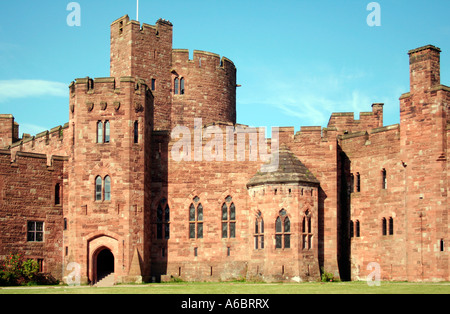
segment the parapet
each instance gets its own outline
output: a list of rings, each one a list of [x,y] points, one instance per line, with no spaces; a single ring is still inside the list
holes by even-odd
[[[88,77],[75,79],[69,86],[71,95],[80,92],[90,94],[95,94],[108,92],[113,93],[119,93],[122,88],[134,88],[134,90],[138,90],[142,88],[149,92],[151,92],[146,83],[143,79],[138,79],[134,77],[124,76],[126,77],[121,77],[117,80],[116,78],[112,77],[90,78]]]
[[[231,70],[236,71],[236,67],[232,61],[226,57],[222,57],[215,53],[205,51],[197,50],[193,50],[193,59],[189,59],[189,50],[185,49],[172,49],[172,64],[174,68],[181,66],[195,66],[196,68],[203,69],[214,68],[212,69],[220,68],[226,70]]]
[[[0,149],[0,155],[10,156],[10,167],[19,167],[19,159],[33,159],[42,160],[42,163],[47,166],[47,170],[52,171],[54,170],[55,161],[58,162],[67,162],[69,157],[54,155],[49,155],[37,153],[27,152],[20,152],[22,151],[13,152],[9,150],[4,150]]]
[[[376,103],[372,105],[372,112],[360,112],[360,119],[356,120],[354,117],[354,113],[350,112],[338,113],[332,113],[328,124],[328,128],[335,128],[340,133],[348,134],[349,133],[364,131],[376,128],[383,127],[383,103]]]

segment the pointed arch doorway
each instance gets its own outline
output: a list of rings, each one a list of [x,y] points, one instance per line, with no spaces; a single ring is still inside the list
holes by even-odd
[[[99,249],[98,253],[96,255],[96,282],[100,281],[102,279],[115,271],[115,259],[113,253],[107,248],[101,248],[103,249]]]

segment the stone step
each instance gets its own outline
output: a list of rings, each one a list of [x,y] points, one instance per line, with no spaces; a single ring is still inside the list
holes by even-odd
[[[115,285],[115,275],[116,274],[112,273],[103,278],[94,285],[97,287],[111,287]]]

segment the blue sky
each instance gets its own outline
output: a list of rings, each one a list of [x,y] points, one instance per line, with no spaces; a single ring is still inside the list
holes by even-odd
[[[215,52],[232,60],[238,68],[238,84],[242,84],[237,93],[238,123],[256,126],[294,126],[298,131],[301,126],[326,126],[331,112],[352,112],[371,111],[371,103],[385,102],[385,125],[399,123],[399,96],[409,90],[408,50],[429,44],[441,47],[441,83],[450,86],[450,1],[446,0],[380,0],[381,14],[381,26],[369,27],[366,20],[371,12],[366,9],[371,0],[277,0],[180,0],[162,1],[140,0],[139,22],[154,24],[161,17],[174,23],[174,48]],[[109,25],[116,19],[126,14],[136,19],[136,0],[79,0],[81,11],[81,27],[68,27],[66,20],[69,13],[66,8],[71,1],[61,0],[18,0],[3,2],[0,23],[0,113],[12,113],[21,127],[20,132],[34,134],[68,122],[68,86],[76,77],[109,77]]]

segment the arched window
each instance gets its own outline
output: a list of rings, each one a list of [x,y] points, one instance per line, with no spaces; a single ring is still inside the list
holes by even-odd
[[[255,220],[255,231],[254,235],[255,241],[255,249],[264,249],[264,221],[261,212],[259,211]]]
[[[182,78],[180,80],[180,94],[183,95],[185,94],[185,80],[186,79]]]
[[[394,233],[394,224],[393,219],[391,216],[389,219],[389,235],[393,235]]]
[[[179,80],[180,79],[176,78],[174,80],[174,94],[177,95],[179,94]]]
[[[235,238],[236,232],[236,209],[231,197],[227,197],[226,201],[223,203],[222,208],[222,238]]]
[[[98,121],[97,124],[97,143],[103,143],[103,125],[102,121]]]
[[[164,239],[168,240],[170,237],[170,208],[165,198],[163,198],[159,203],[157,209],[157,239]]]
[[[106,201],[110,201],[111,199],[111,180],[109,176],[106,176],[104,182],[104,200]]]
[[[95,200],[98,201],[102,201],[102,178],[99,176],[97,176],[95,182]]]
[[[288,216],[287,217],[287,213],[283,208],[279,213],[279,215],[276,220],[275,225],[276,233],[275,231],[276,248],[279,249],[285,248],[290,248],[290,220]]]
[[[356,222],[355,229],[356,229],[355,231],[356,237],[360,237],[360,222],[358,219]]]
[[[387,223],[386,218],[383,217],[382,220],[382,235],[385,236],[387,235]]]
[[[191,204],[189,210],[189,238],[192,239],[198,239],[203,238],[203,207],[198,197],[197,197],[195,198],[194,199],[194,203]]]
[[[313,239],[311,216],[309,210],[307,210],[302,220],[302,249],[307,250],[311,249],[312,247],[312,237]]]
[[[104,143],[110,143],[110,122],[108,121],[106,121],[104,127],[105,132],[103,133],[105,133],[104,138]]]

